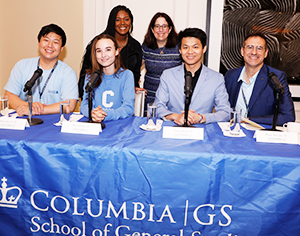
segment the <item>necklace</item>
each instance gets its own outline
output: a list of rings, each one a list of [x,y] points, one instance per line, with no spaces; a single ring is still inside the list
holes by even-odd
[[[164,51],[165,47],[161,47],[163,48],[159,48],[160,52],[160,54],[164,54]]]
[[[125,40],[123,44],[120,44],[118,41],[118,46],[119,48],[123,48],[125,45],[126,47],[126,45],[128,41],[128,35],[127,35]]]

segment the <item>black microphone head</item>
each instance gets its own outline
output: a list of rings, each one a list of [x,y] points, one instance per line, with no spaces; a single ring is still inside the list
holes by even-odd
[[[269,72],[268,78],[269,76],[269,81],[271,81],[271,83],[273,86],[274,90],[281,94],[284,94],[285,93],[284,88],[284,87],[280,82],[277,75],[273,72],[271,72],[270,74]]]
[[[99,70],[95,70],[91,76],[90,75],[90,79],[86,85],[85,89],[86,93],[87,93],[93,90],[93,89],[95,85],[96,80],[98,79],[101,74],[101,71]]]
[[[190,95],[190,94],[192,91],[192,73],[190,71],[186,71],[185,76],[185,83],[184,90],[185,94]]]
[[[190,71],[186,71],[186,76],[188,76],[192,77],[192,73]]]
[[[40,77],[42,75],[43,71],[43,70],[39,68],[33,73],[37,73]]]
[[[99,77],[101,73],[102,72],[98,69],[94,71],[94,74],[98,74]]]
[[[36,80],[42,75],[43,71],[42,69],[38,68],[33,74],[33,75],[29,81],[28,80],[24,87],[23,91],[25,92],[31,89],[33,86]]]

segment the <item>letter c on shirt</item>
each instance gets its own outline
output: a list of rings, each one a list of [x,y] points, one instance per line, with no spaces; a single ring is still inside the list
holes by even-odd
[[[107,90],[109,91],[104,91],[102,95],[102,100],[103,106],[107,108],[111,108],[113,106],[113,102],[107,103],[107,97],[110,96],[114,96],[114,92],[111,90]]]

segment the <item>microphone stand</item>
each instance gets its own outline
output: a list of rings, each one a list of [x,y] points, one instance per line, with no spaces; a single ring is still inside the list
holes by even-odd
[[[38,118],[32,118],[32,92],[31,88],[32,87],[28,88],[28,93],[27,97],[29,108],[29,112],[28,119],[27,119],[30,126],[42,124],[43,122],[43,120]]]
[[[186,92],[185,101],[185,107],[184,120],[184,124],[182,125],[177,125],[174,127],[187,127],[196,128],[195,126],[189,125],[188,124],[188,113],[189,109],[190,101],[191,94],[190,91],[188,91]]]
[[[277,122],[279,109],[279,108],[280,92],[276,90],[275,91],[275,106],[273,118],[273,122],[272,129],[270,130],[275,131],[280,131],[276,129]]]
[[[267,131],[281,131],[277,129],[276,128],[277,123],[279,108],[279,103],[281,92],[275,89],[275,105],[273,119],[272,128],[270,129],[264,129]]]
[[[92,119],[91,115],[92,107],[92,90],[90,90],[88,94],[88,104],[89,114],[89,118],[88,122],[92,123],[93,122]]]
[[[190,96],[188,92],[185,97],[185,107],[184,122],[183,127],[189,127],[188,122],[187,124],[188,119],[188,115],[189,105]]]
[[[89,118],[88,122],[91,123],[93,123],[91,114],[93,105],[92,98],[92,93],[93,89],[91,88],[89,88],[88,93],[88,106],[89,114]],[[102,122],[100,122],[100,123],[102,130],[107,126]]]

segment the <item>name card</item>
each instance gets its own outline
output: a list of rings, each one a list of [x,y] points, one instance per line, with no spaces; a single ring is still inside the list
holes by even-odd
[[[0,120],[0,129],[6,129],[19,130],[23,130],[26,128],[24,127],[29,127],[29,123],[28,123],[27,119],[18,119],[6,117],[1,117]]]
[[[164,126],[163,129],[163,138],[182,139],[190,139],[203,140],[204,138],[204,129],[202,128],[184,127],[178,127]]]
[[[295,144],[299,144],[298,141],[298,134],[293,132],[287,132],[269,131],[257,130],[255,133],[256,141],[259,142],[276,143]]]
[[[100,132],[102,132],[101,124],[99,123],[94,123],[76,122],[62,122],[62,125],[61,132],[70,133],[80,134],[99,135]]]

